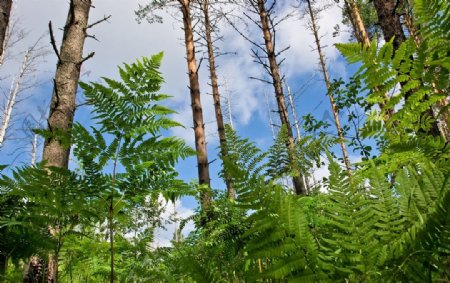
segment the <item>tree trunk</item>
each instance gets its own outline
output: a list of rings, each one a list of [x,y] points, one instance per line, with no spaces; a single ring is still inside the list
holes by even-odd
[[[346,150],[345,140],[338,113],[338,110],[335,103],[332,92],[332,88],[329,76],[327,69],[324,55],[322,51],[322,47],[320,43],[320,38],[318,32],[318,27],[316,22],[315,13],[313,10],[310,0],[307,0],[308,8],[311,20],[311,24],[313,33],[315,40],[316,46],[318,53],[322,72],[326,86],[331,106],[336,127],[337,130],[345,166],[348,174],[351,175],[351,169],[349,157],[347,149]]]
[[[52,137],[48,138],[45,142],[44,147],[43,160],[47,161],[47,166],[55,166],[64,168],[68,168],[70,149],[69,145],[64,145],[61,139],[61,134],[67,134],[70,130],[72,126],[75,110],[75,101],[81,66],[83,59],[82,55],[88,22],[88,18],[91,5],[91,0],[71,0],[66,24],[64,28],[64,33],[57,65],[53,92],[48,121],[48,130],[52,133]]]
[[[19,73],[14,82],[14,78],[12,84],[7,103],[4,116],[0,130],[0,147],[2,146],[6,136],[6,132],[9,126],[9,124],[12,114],[12,112],[16,103],[18,95],[20,91],[20,86],[21,82],[24,77],[27,66],[29,59],[29,55],[30,50],[26,50]]]
[[[370,39],[367,32],[363,21],[358,7],[354,0],[345,0],[346,9],[348,10],[351,22],[353,26],[354,30],[355,37],[356,37],[358,41],[368,47],[370,46]]]
[[[261,26],[265,43],[265,46],[268,58],[270,70],[273,82],[280,118],[282,125],[286,127],[288,138],[288,143],[289,155],[291,163],[294,165],[294,172],[293,181],[295,192],[299,195],[306,195],[307,191],[301,174],[295,164],[296,162],[296,157],[294,152],[295,144],[292,129],[290,125],[288,113],[285,101],[281,78],[272,39],[272,34],[270,30],[270,26],[267,11],[265,7],[265,0],[257,0],[257,7],[260,18]]]
[[[25,265],[23,282],[26,283],[39,283],[44,282],[44,278],[46,273],[45,270],[45,264],[43,260],[36,256],[32,256],[29,262],[26,266]]]
[[[212,90],[214,102],[215,113],[218,130],[221,153],[222,158],[226,157],[228,153],[225,134],[225,130],[223,116],[221,106],[219,88],[217,75],[216,70],[214,50],[212,38],[212,28],[210,20],[209,11],[209,0],[204,0],[202,8],[204,15],[204,20],[205,34],[208,52],[208,56],[210,76]],[[235,199],[235,191],[233,187],[231,177],[228,176],[227,172],[225,172],[225,181],[227,188],[227,194],[229,199]]]
[[[70,150],[70,146],[64,142],[64,135],[68,135],[72,127],[75,110],[75,101],[81,66],[83,62],[83,48],[87,33],[89,13],[91,6],[91,0],[71,0],[61,46],[58,56],[58,60],[48,121],[48,129],[53,136],[47,138],[44,145],[43,158],[47,166],[54,166],[64,168],[68,168]],[[58,264],[56,255],[50,255],[48,264],[49,268],[49,273],[47,277],[47,282],[57,282],[58,270]]]
[[[400,46],[406,39],[400,19],[400,15],[396,10],[398,6],[397,0],[373,0],[374,5],[377,13],[378,18],[378,22],[380,26],[384,36],[385,41],[388,42],[394,37],[393,46],[396,51]]]
[[[401,13],[398,12],[399,4],[397,0],[372,0],[377,13],[378,21],[384,36],[385,42],[389,41],[394,37],[393,43],[394,53],[406,39],[401,21]],[[441,135],[446,141],[448,138],[448,124],[446,119],[442,119],[446,115],[435,115],[441,111],[433,111],[433,106],[424,112],[423,115],[427,115],[436,118],[436,121],[429,130],[428,133],[433,136],[437,136]],[[407,27],[411,32],[410,36],[412,36],[417,46],[420,46],[420,41],[416,33],[412,19],[406,11],[405,22]],[[407,100],[414,92],[410,91],[404,95]],[[442,102],[435,105],[434,108],[439,109],[441,104],[446,102],[443,100]],[[405,83],[401,83],[402,87],[406,84]]]
[[[5,43],[5,39],[7,35],[7,30],[9,22],[12,5],[12,0],[1,0],[0,3],[0,56],[1,60],[0,61],[0,66],[3,62],[3,60],[5,49],[4,51]]]
[[[200,186],[204,185],[205,187],[201,189],[200,196],[202,210],[209,214],[212,203],[212,197],[210,189],[209,162],[208,162],[203,115],[200,94],[200,90],[194,42],[192,21],[190,9],[191,0],[179,0],[181,7],[181,11],[183,15],[183,22],[185,38],[186,55],[189,79],[189,84],[191,100],[191,104],[193,115],[193,123],[195,139],[195,145],[197,153],[198,177]]]
[[[371,42],[366,29],[358,7],[354,0],[344,0],[347,9],[353,25],[355,36],[359,42],[366,48],[370,48]],[[378,104],[383,114],[383,120],[387,123],[394,113],[393,109],[386,110],[385,107],[386,103],[389,99],[387,92],[384,96],[384,101],[379,103]]]

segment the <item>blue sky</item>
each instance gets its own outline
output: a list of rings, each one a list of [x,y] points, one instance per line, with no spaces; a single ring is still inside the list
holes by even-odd
[[[99,41],[87,39],[85,47],[85,55],[93,51],[97,54],[82,66],[83,81],[96,81],[102,76],[118,78],[116,66],[126,62],[131,63],[137,58],[154,54],[164,50],[165,54],[161,70],[166,81],[162,91],[173,96],[166,104],[179,112],[173,118],[185,125],[185,129],[175,129],[170,133],[185,139],[189,145],[193,145],[193,137],[188,80],[186,73],[185,51],[182,40],[183,36],[180,23],[174,20],[178,15],[176,10],[171,10],[169,14],[165,14],[163,24],[136,23],[134,11],[143,0],[93,0],[95,7],[91,12],[90,21],[97,21],[105,15],[113,15],[108,23],[102,23],[90,31]],[[258,81],[248,79],[249,76],[259,77],[264,76],[262,67],[252,62],[250,45],[227,24],[220,29],[225,39],[218,44],[222,51],[237,53],[218,58],[218,68],[219,79],[222,83],[226,80],[226,88],[222,87],[222,91],[230,94],[234,126],[240,135],[251,139],[264,149],[272,143],[272,134],[269,124],[266,94],[269,98],[271,110],[275,109],[274,96],[272,87]],[[280,25],[277,35],[279,49],[290,46],[289,50],[283,54],[286,58],[282,71],[295,96],[295,106],[300,117],[311,112],[320,120],[330,108],[321,74],[318,71],[318,59],[313,47],[313,38],[310,31],[306,29],[306,21],[297,15]],[[28,36],[16,46],[13,53],[19,53],[45,33],[42,43],[50,48],[47,30],[48,21],[52,21],[59,46],[62,33],[59,28],[63,26],[67,13],[68,1],[54,0],[16,0],[13,15],[24,29],[28,31]],[[45,62],[39,66],[34,78],[41,86],[26,91],[22,95],[31,97],[17,105],[16,113],[18,122],[11,128],[10,135],[16,135],[22,116],[30,114],[38,117],[37,111],[38,106],[46,108],[51,95],[51,79],[54,73],[56,62],[55,54],[50,53]],[[327,57],[329,70],[333,78],[348,77],[351,71],[333,46],[334,43],[347,41],[349,36],[345,27],[341,27],[342,32],[336,37],[332,36],[334,26],[341,23],[341,9],[335,5],[322,13],[320,20],[322,40]],[[218,137],[216,131],[213,103],[208,84],[207,65],[205,61],[200,70],[201,89],[210,161],[217,158]],[[0,86],[3,93],[7,93],[11,81],[7,74],[14,74],[19,67],[20,56],[5,63],[0,70]],[[182,162],[177,166],[183,179],[188,181],[197,177],[196,158],[192,157]],[[0,149],[0,163],[10,163],[16,155],[15,148],[18,143],[14,140],[7,140],[4,147]],[[211,164],[212,187],[222,189],[226,186],[216,177],[221,162],[217,160]],[[192,199],[188,198],[177,204],[178,208],[187,216],[196,205]],[[89,123],[88,109],[82,108],[76,112],[76,119],[85,125]],[[21,155],[15,160],[15,164],[27,163],[30,159],[29,147],[25,147]],[[262,41],[261,37],[251,26],[247,32],[257,41]],[[285,5],[282,9],[281,14],[292,8]],[[4,97],[0,96],[0,106],[3,107]],[[278,124],[278,118],[272,113],[273,120]],[[322,175],[327,173],[322,169],[317,174]],[[22,143],[29,145],[31,141],[23,140]],[[77,101],[82,102],[81,95]]]

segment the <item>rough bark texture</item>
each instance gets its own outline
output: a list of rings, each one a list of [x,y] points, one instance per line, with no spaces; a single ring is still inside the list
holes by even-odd
[[[200,90],[194,42],[192,21],[190,9],[191,0],[179,0],[183,17],[183,22],[185,38],[186,55],[189,79],[189,84],[191,100],[191,104],[193,115],[193,123],[195,139],[195,145],[197,153],[198,177],[200,185],[205,185],[206,187],[201,192],[201,204],[202,208],[206,213],[210,210],[212,199],[211,193],[209,189],[210,185],[209,166],[205,136],[205,131],[202,108],[200,96]]]
[[[70,149],[68,146],[63,146],[60,137],[61,133],[65,133],[71,130],[75,109],[75,102],[76,94],[80,73],[84,43],[86,36],[86,29],[88,25],[88,18],[91,5],[91,0],[71,0],[66,24],[64,28],[64,33],[54,82],[54,86],[48,121],[48,130],[55,135],[45,141],[44,148],[43,159],[47,161],[47,165],[67,168],[69,159]]]
[[[219,138],[221,153],[222,158],[228,155],[226,140],[224,123],[220,99],[218,79],[217,77],[215,60],[214,49],[212,37],[212,28],[209,13],[209,0],[204,0],[202,8],[204,16],[205,36],[206,41],[207,45],[210,77],[211,84],[214,103],[216,121],[217,123]],[[229,199],[235,199],[235,191],[233,187],[231,179],[225,171],[225,181],[227,188],[227,194]]]
[[[329,76],[327,69],[324,55],[322,51],[322,47],[320,43],[320,38],[318,32],[318,27],[316,22],[315,13],[313,10],[310,0],[307,0],[309,15],[310,13],[312,31],[314,36],[317,50],[319,57],[320,64],[322,72],[326,86],[332,110],[335,124],[337,130],[341,148],[343,155],[344,162],[347,171],[350,176],[351,172],[351,167],[348,152],[346,148],[344,134],[341,126],[337,108],[333,97],[331,84]]]
[[[45,141],[43,155],[43,160],[47,161],[47,166],[52,166],[68,168],[70,149],[69,145],[64,144],[61,137],[68,133],[72,127],[75,110],[75,101],[81,66],[83,59],[83,48],[87,33],[89,13],[91,6],[91,0],[71,0],[66,23],[64,29],[63,39],[58,57],[57,67],[54,82],[54,86],[48,121],[48,129],[53,135]],[[58,278],[58,268],[57,255],[53,254],[49,256],[47,282],[50,283],[57,282]],[[50,229],[57,233],[56,229]]]
[[[24,273],[23,282],[26,283],[37,283],[44,282],[45,270],[45,264],[43,260],[36,256],[32,256],[29,261],[28,265],[25,266]]]
[[[380,26],[384,36],[385,42],[390,41],[394,37],[393,45],[396,51],[400,46],[406,39],[400,19],[400,15],[397,11],[399,1],[395,0],[373,0],[374,5],[377,13],[378,18],[378,22]]]
[[[295,145],[292,130],[290,123],[282,86],[282,82],[279,70],[279,66],[277,61],[272,39],[267,11],[265,7],[265,0],[257,0],[257,7],[260,18],[261,27],[263,34],[271,74],[276,97],[279,114],[282,125],[286,127],[289,139],[288,146],[290,153],[289,155],[292,163],[295,164],[295,155],[293,152]],[[306,195],[307,193],[306,187],[300,172],[295,172],[293,179],[294,189],[298,195]]]
[[[9,22],[12,5],[12,0],[1,0],[0,3],[0,58],[3,58],[5,37],[6,37],[7,29]]]

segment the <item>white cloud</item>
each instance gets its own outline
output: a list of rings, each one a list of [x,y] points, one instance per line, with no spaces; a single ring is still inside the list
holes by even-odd
[[[183,219],[185,219],[194,214],[193,210],[184,206],[182,201],[178,200],[174,203],[165,201],[161,195],[159,198],[159,202],[164,209],[161,215],[162,222],[164,226],[163,228],[158,228],[155,230],[154,241],[152,244],[153,247],[166,247],[171,246],[171,242],[173,239],[175,228],[179,229],[180,221]],[[194,223],[190,221],[186,223],[182,232],[185,236],[190,232],[194,230]],[[176,218],[177,223],[173,222]]]

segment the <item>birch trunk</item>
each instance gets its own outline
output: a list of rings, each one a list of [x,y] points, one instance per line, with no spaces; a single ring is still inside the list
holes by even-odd
[[[351,167],[348,152],[345,144],[345,140],[338,113],[338,110],[335,103],[332,92],[332,88],[328,72],[326,66],[325,58],[322,49],[318,32],[318,27],[316,22],[315,13],[313,10],[310,0],[307,0],[309,15],[310,13],[311,25],[316,45],[317,50],[319,57],[320,64],[327,90],[327,92],[330,102],[331,107],[333,114],[335,124],[338,134],[339,139],[344,161],[345,166],[348,174],[351,175]]]
[[[26,67],[28,63],[30,54],[28,49],[25,53],[19,73],[17,77],[13,81],[8,98],[7,104],[5,110],[5,112],[0,130],[0,148],[3,144],[5,139],[7,129],[8,129],[11,118],[12,113],[17,100],[17,97],[20,91],[20,85],[26,71]]]
[[[186,55],[189,79],[189,84],[192,110],[193,114],[193,123],[195,139],[195,145],[197,153],[198,177],[200,186],[205,185],[208,189],[201,189],[201,205],[203,210],[208,213],[212,204],[212,197],[210,189],[210,185],[209,164],[207,155],[207,151],[205,135],[205,131],[201,101],[200,96],[200,90],[194,42],[192,21],[190,8],[191,0],[178,0],[181,5],[181,10],[183,17],[183,21],[185,40]]]
[[[9,23],[12,6],[12,0],[1,0],[0,3],[0,66],[3,62],[4,54],[5,41],[7,34],[8,25]]]
[[[265,7],[265,0],[257,0],[257,6],[260,18],[261,27],[263,34],[271,74],[276,97],[279,114],[282,125],[286,127],[288,138],[289,159],[294,166],[294,170],[293,183],[296,194],[301,195],[306,195],[307,193],[306,187],[303,181],[302,175],[296,167],[296,159],[294,151],[295,145],[292,129],[289,120],[289,118],[283,91],[281,78],[272,39],[267,11]]]

